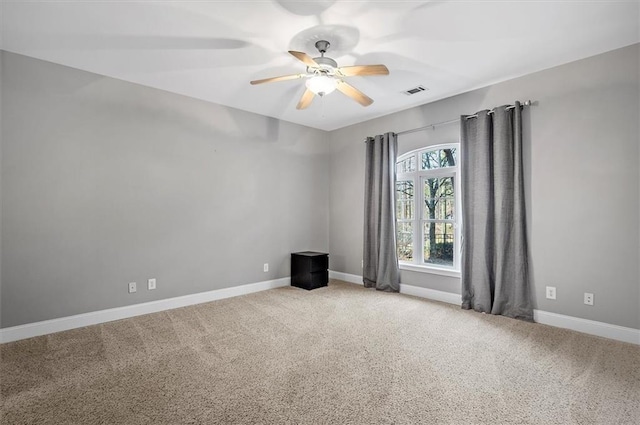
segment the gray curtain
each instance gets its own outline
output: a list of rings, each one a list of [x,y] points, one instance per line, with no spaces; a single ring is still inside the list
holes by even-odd
[[[529,282],[523,173],[522,144],[522,124],[520,103],[516,102],[513,110],[504,106],[496,108],[492,114],[485,110],[478,113],[476,118],[461,117],[462,180],[463,227],[462,278],[462,308],[531,321],[533,316]]]
[[[392,132],[366,139],[365,190],[363,279],[364,287],[372,287],[382,291],[399,292],[400,276],[396,248],[395,193],[396,180],[395,169],[395,164],[397,156],[397,135]]]

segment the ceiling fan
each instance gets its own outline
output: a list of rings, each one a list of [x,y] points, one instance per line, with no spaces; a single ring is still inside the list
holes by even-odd
[[[305,109],[310,105],[315,95],[322,96],[329,94],[336,89],[365,107],[373,103],[373,100],[357,89],[343,80],[344,77],[361,76],[388,75],[390,70],[384,65],[362,65],[339,67],[334,59],[324,56],[330,45],[327,40],[319,40],[314,44],[320,53],[320,57],[312,58],[304,52],[290,51],[288,52],[307,66],[306,73],[295,74],[250,81],[251,85],[280,81],[284,81],[304,78],[306,89],[296,107],[298,109]]]

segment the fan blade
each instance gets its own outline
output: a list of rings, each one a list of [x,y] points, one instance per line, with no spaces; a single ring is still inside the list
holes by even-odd
[[[313,92],[308,89],[306,89],[296,107],[298,109],[304,109],[308,107],[311,103],[314,97],[315,96]]]
[[[359,103],[363,106],[368,106],[372,104],[373,100],[357,89],[349,84],[341,80],[339,80],[336,88],[341,92]]]
[[[250,82],[251,85],[261,84],[270,82],[274,82],[291,80],[303,78],[307,75],[305,74],[297,74],[293,75],[289,75],[269,78],[259,80],[255,80]]]
[[[310,56],[303,52],[291,51],[289,51],[289,53],[310,67],[319,68],[319,65]]]
[[[380,64],[378,65],[372,65],[350,66],[338,68],[336,71],[341,75],[346,77],[351,76],[362,76],[385,75],[389,75],[389,69],[384,65]]]

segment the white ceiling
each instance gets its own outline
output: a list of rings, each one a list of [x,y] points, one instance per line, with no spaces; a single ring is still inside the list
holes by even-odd
[[[156,0],[2,1],[2,48],[17,53],[325,130],[331,130],[540,70],[639,42],[639,1],[362,1],[162,1]],[[333,44],[327,54],[341,65],[386,63],[390,76],[352,77],[347,80],[376,101],[366,109],[338,92],[315,100],[307,110],[299,111],[295,107],[303,91],[303,80],[298,80],[251,86],[249,80],[303,72],[306,66],[285,52],[289,50],[304,51],[315,57],[313,43],[325,38]],[[425,85],[430,90],[408,97],[401,92],[418,85]]]

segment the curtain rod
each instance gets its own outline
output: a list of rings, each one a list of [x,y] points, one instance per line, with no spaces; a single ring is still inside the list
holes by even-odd
[[[397,135],[401,135],[421,131],[428,129],[433,129],[438,126],[445,125],[457,122],[459,122],[460,118],[450,120],[431,124],[421,127],[403,131],[396,133]],[[531,106],[533,102],[529,100],[523,102],[521,106]],[[475,118],[479,116],[476,114],[472,115],[466,116],[466,119]],[[515,105],[510,105],[505,109],[507,110],[515,108]],[[493,109],[488,112],[490,114],[494,113]]]

